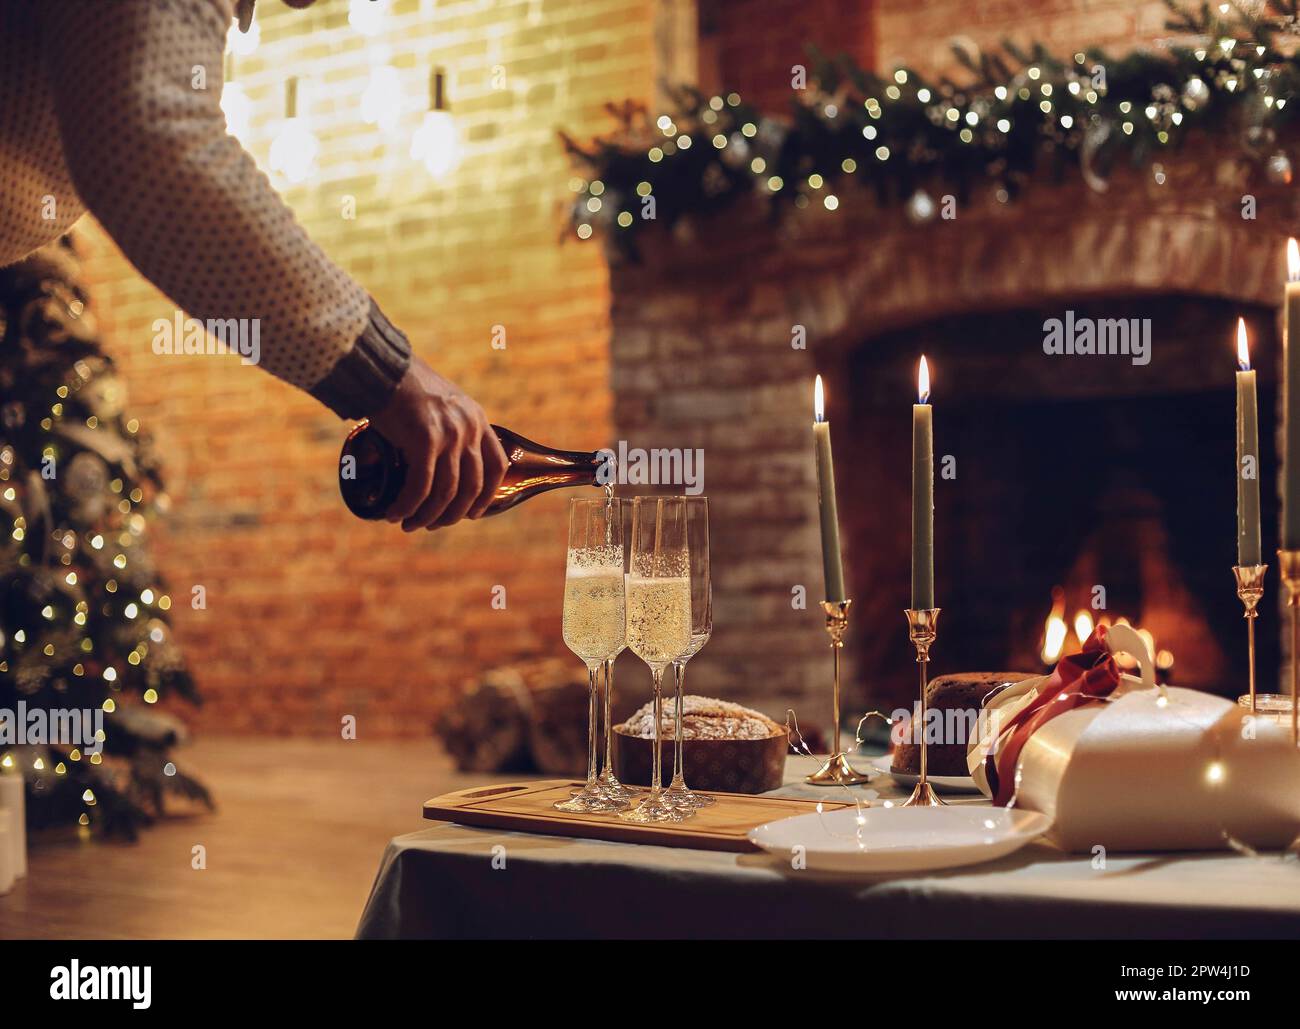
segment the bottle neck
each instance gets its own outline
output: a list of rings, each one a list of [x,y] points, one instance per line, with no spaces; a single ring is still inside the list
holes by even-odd
[[[597,452],[561,450],[540,445],[504,427],[493,425],[491,427],[498,437],[513,471],[546,477],[554,475],[563,476],[565,484],[576,484],[588,479],[592,485],[602,485],[598,480],[599,473],[606,463],[607,455]]]

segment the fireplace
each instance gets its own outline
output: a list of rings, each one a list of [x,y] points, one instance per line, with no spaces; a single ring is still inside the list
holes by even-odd
[[[691,664],[691,689],[752,703],[776,716],[792,706],[804,722],[827,722],[831,665],[820,610],[822,584],[811,441],[811,386],[816,372],[826,376],[851,610],[847,711],[893,707],[912,698],[915,673],[902,610],[908,604],[910,425],[917,359],[927,353],[935,375],[937,594],[943,611],[932,671],[1043,667],[1044,628],[1055,604],[1072,646],[1075,616],[1128,620],[1150,631],[1175,683],[1227,693],[1241,692],[1245,629],[1230,570],[1235,561],[1233,344],[1236,317],[1248,321],[1263,426],[1275,425],[1283,239],[1298,227],[1283,216],[1267,224],[1243,220],[1228,183],[1216,181],[1211,192],[1191,166],[1160,184],[1120,170],[1105,195],[1071,181],[1033,188],[1016,204],[974,203],[953,221],[915,224],[843,181],[838,211],[798,210],[774,223],[758,205],[651,235],[636,262],[616,263],[611,272],[611,369],[616,437],[632,445],[702,447],[713,514],[715,638]],[[1151,361],[1140,366],[1123,356],[1048,356],[1043,351],[1044,321],[1073,317],[1151,319]],[[1276,549],[1278,456],[1267,432],[1261,457],[1265,555]],[[1261,622],[1260,679],[1269,689],[1283,661],[1271,588]],[[1291,211],[1280,199],[1260,196],[1260,210]],[[943,479],[942,455],[955,458],[956,479]],[[1105,587],[1104,607],[1093,608],[1096,586]]]
[[[870,442],[878,455],[869,475],[840,484],[840,509],[849,539],[854,583],[877,583],[857,613],[865,669],[893,668],[871,696],[892,706],[912,693],[904,672],[908,656],[897,644],[908,579],[910,422],[899,415],[909,398],[918,353],[927,353],[934,373],[936,481],[936,591],[940,607],[942,652],[963,668],[1035,670],[1052,663],[1098,621],[1126,620],[1149,633],[1165,677],[1188,687],[1234,692],[1245,642],[1241,608],[1229,569],[1235,562],[1234,342],[1237,316],[1245,316],[1256,364],[1272,369],[1277,353],[1272,311],[1219,299],[1157,294],[1028,307],[935,319],[866,339],[843,362],[850,408],[842,438]],[[1044,323],[1069,311],[1083,319],[1151,319],[1150,362],[1137,366],[1126,356],[1049,356],[1043,353]],[[1275,548],[1276,498],[1264,489],[1265,553]],[[1278,637],[1265,633],[1260,653],[1261,675],[1276,674]],[[1271,374],[1260,389],[1261,410],[1270,411],[1277,398]],[[1277,469],[1272,439],[1262,441],[1262,468]]]

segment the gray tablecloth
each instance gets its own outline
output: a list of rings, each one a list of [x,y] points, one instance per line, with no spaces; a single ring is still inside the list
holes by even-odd
[[[1300,862],[1275,855],[1252,857],[1230,854],[1111,855],[1101,869],[1087,856],[1066,855],[1040,842],[998,861],[949,872],[892,877],[856,878],[790,870],[789,862],[762,855],[743,855],[543,836],[432,823],[428,829],[394,838],[388,845],[357,931],[358,938],[712,938],[831,937],[894,939],[934,937],[1300,937]],[[834,792],[798,782],[812,768],[806,759],[790,759],[782,795],[830,798]],[[883,776],[867,787],[886,797],[901,793]]]

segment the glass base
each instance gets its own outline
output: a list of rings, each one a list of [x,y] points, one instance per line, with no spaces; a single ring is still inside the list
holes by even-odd
[[[695,815],[694,809],[688,810],[672,804],[665,802],[663,794],[646,797],[632,809],[619,814],[620,819],[638,823],[679,822]]]
[[[642,792],[621,783],[607,768],[597,779],[596,786],[603,794],[613,799],[631,802],[642,796]]]
[[[554,803],[555,809],[571,813],[607,813],[621,811],[629,806],[629,801],[608,796],[597,787],[591,786],[582,789],[566,801]]]
[[[708,795],[697,793],[684,786],[671,785],[661,796],[665,802],[677,807],[690,810],[694,810],[714,804],[716,799]]]

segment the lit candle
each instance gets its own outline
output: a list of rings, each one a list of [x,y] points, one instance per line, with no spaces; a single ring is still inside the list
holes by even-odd
[[[825,417],[822,378],[817,375],[814,389],[814,421],[813,426],[817,473],[819,511],[824,575],[825,597],[828,602],[839,602],[846,599],[838,525],[830,431],[829,424]]]
[[[934,609],[933,530],[933,435],[932,408],[929,402],[930,388],[928,365],[923,355],[920,362],[918,377],[918,403],[913,406],[912,575],[911,607],[915,610]]]
[[[1244,320],[1239,318],[1237,330],[1237,353],[1240,370],[1236,374],[1237,402],[1237,428],[1236,443],[1238,510],[1238,566],[1252,566],[1261,564],[1259,459],[1256,374],[1250,365]]]
[[[1283,340],[1284,354],[1284,456],[1283,523],[1281,545],[1282,549],[1300,549],[1300,340],[1291,341],[1290,328],[1294,324],[1300,333],[1300,250],[1292,237],[1287,244],[1288,279],[1285,292]]]

